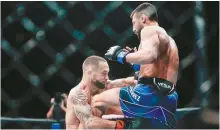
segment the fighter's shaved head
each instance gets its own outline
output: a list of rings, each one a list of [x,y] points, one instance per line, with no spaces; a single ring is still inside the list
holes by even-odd
[[[104,58],[97,56],[89,56],[89,57],[85,59],[85,62],[84,60],[82,67],[84,73],[88,68],[92,67],[91,68],[94,70],[95,70],[99,67],[99,63],[102,62],[107,62]]]

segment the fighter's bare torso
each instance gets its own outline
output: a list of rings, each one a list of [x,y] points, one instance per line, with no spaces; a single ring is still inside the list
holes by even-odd
[[[170,37],[169,37],[167,50],[162,54],[157,59],[156,61],[150,64],[141,65],[139,76],[140,77],[155,77],[165,79],[175,84],[176,84],[178,72],[179,62],[178,50],[175,41]],[[157,31],[157,33],[160,44],[165,44],[162,42],[167,42],[167,40],[164,40],[164,37],[167,36],[165,30],[158,26],[154,26],[156,27],[152,27],[152,29],[156,29]],[[145,47],[146,47],[144,44],[140,43],[138,50],[140,50]]]

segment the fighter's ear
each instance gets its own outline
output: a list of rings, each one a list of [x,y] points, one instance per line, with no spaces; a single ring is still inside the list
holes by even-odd
[[[89,65],[86,71],[87,75],[91,75],[92,71],[92,67],[90,66]]]
[[[88,75],[91,75],[92,71],[91,69],[88,69],[87,72]]]
[[[144,24],[145,21],[144,14],[141,14],[141,20]]]
[[[141,20],[143,23],[147,23],[149,21],[148,17],[144,14],[141,15]]]

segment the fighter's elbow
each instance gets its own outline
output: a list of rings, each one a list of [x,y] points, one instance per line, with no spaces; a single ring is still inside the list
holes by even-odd
[[[52,113],[53,112],[49,111],[46,116],[48,119],[52,118]]]
[[[138,63],[142,65],[147,64],[147,60],[143,58],[138,60],[140,61]]]
[[[144,64],[149,64],[154,63],[157,59],[158,58],[157,55],[145,55],[147,56],[143,56],[139,58],[139,63],[143,65]]]
[[[150,55],[149,59],[149,63],[154,63],[156,60],[157,62],[158,56],[156,53],[152,53],[154,54]]]
[[[96,125],[94,121],[94,118],[90,117],[92,118],[87,119],[84,123],[85,128],[88,129],[95,129],[96,127]]]

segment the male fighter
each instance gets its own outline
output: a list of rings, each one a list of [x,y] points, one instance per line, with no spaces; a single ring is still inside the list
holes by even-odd
[[[134,87],[129,87],[115,88],[107,90],[93,97],[92,106],[102,106],[103,111],[110,108],[114,110],[118,114],[122,114],[126,116],[132,118],[124,121],[117,120],[116,128],[133,129],[138,128],[136,129],[148,128],[152,129],[157,128],[174,128],[176,123],[175,114],[177,106],[178,95],[175,90],[177,79],[179,65],[179,61],[178,50],[175,42],[167,33],[163,28],[158,25],[158,18],[156,8],[152,4],[148,3],[143,3],[136,8],[131,14],[132,24],[133,22],[133,32],[137,35],[140,40],[140,44],[136,52],[131,52],[129,48],[124,49],[119,46],[115,46],[110,48],[105,55],[105,59],[106,58],[113,61],[117,61],[123,64],[127,62],[131,64],[140,64],[140,69],[138,79],[138,84]]]
[[[91,100],[93,97],[95,95],[106,89],[105,86],[108,88],[113,88],[118,86],[122,86],[135,84],[134,79],[135,78],[130,77],[122,79],[119,79],[111,81],[108,80],[109,67],[107,62],[104,58],[96,56],[91,56],[84,60],[82,70],[83,68],[83,76],[81,81],[76,87],[72,88],[68,96],[67,102],[66,117],[65,119],[66,123],[66,128],[69,129],[92,129],[103,128],[114,129],[116,125],[116,121],[111,121],[100,118],[103,113],[101,113],[102,108],[100,108],[96,103],[96,108],[93,108],[89,105],[91,104]]]

